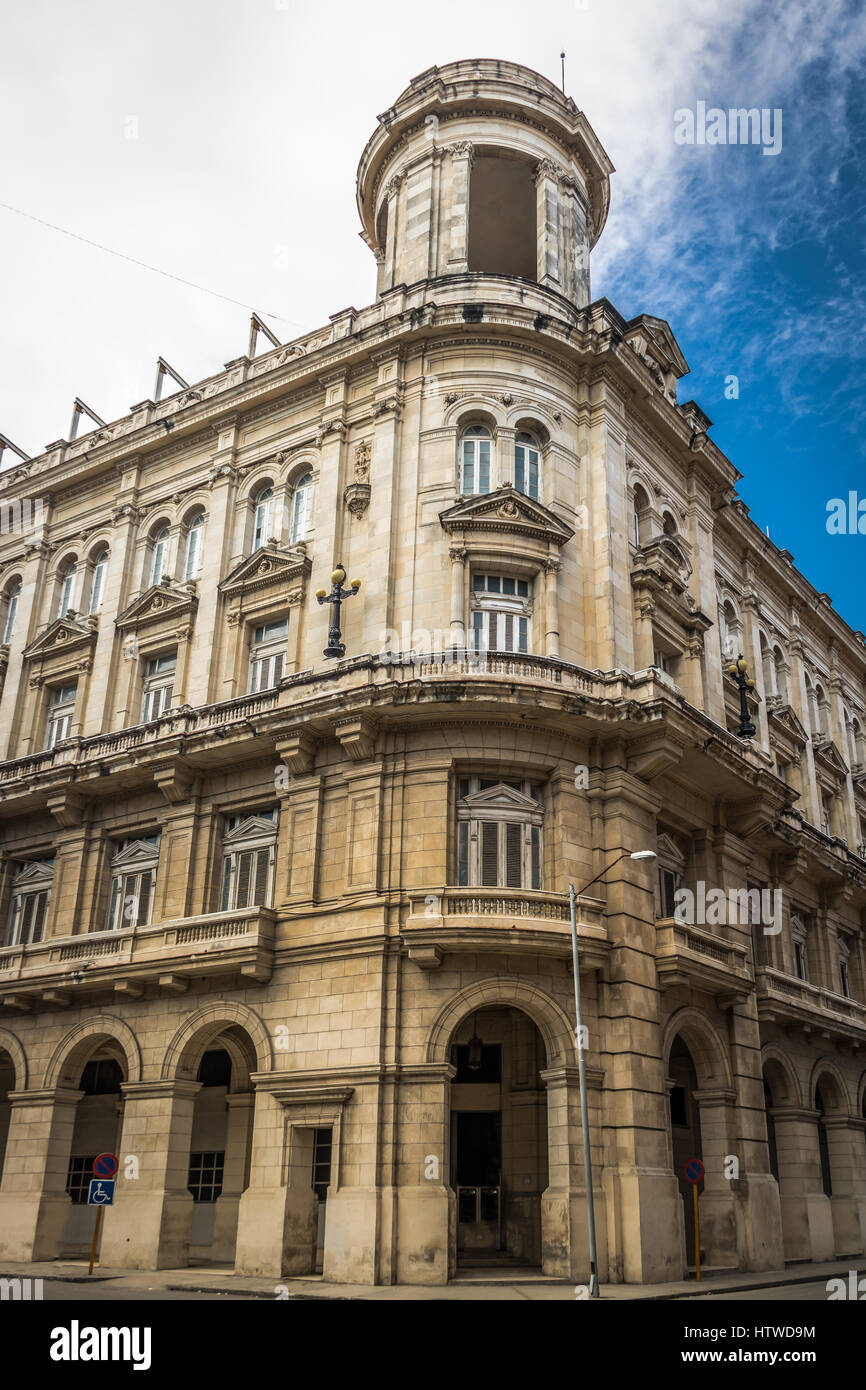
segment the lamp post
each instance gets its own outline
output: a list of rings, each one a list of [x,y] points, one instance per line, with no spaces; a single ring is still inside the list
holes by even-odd
[[[581,1009],[579,951],[576,915],[576,893],[573,883],[569,888],[577,1046],[586,1193],[590,1264],[590,1298],[599,1298],[599,1290],[591,1155],[585,1056]],[[657,858],[655,851],[625,851],[579,891],[581,896],[624,858],[647,860]]]
[[[753,738],[756,734],[756,728],[750,717],[747,700],[747,691],[755,689],[755,681],[749,676],[747,665],[741,653],[737,661],[727,666],[728,673],[735,681],[739,689],[740,703],[740,725],[738,733],[740,738]]]
[[[346,570],[339,563],[331,575],[332,591],[329,595],[325,589],[318,590],[316,596],[319,604],[330,603],[333,607],[332,616],[327,647],[323,651],[324,658],[335,659],[342,658],[347,650],[341,639],[341,606],[344,601],[357,594],[361,586],[361,580],[355,579],[347,590],[342,587],[346,579]]]

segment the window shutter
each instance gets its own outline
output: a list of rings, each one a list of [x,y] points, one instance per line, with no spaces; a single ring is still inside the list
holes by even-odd
[[[481,822],[481,829],[482,842],[481,847],[481,886],[498,886],[498,839],[499,825],[494,822]]]
[[[467,886],[469,882],[469,823],[461,820],[458,824],[458,885]]]
[[[47,891],[37,893],[34,914],[34,918],[31,938],[32,942],[40,942],[43,938],[44,928],[47,911],[48,895]]]
[[[531,850],[532,872],[532,889],[541,889],[540,833],[539,827],[535,826],[531,828]]]
[[[150,908],[153,886],[153,871],[147,871],[141,874],[138,902],[138,909],[136,917],[136,925],[145,925],[149,922]]]
[[[504,619],[504,631],[503,650],[511,652],[515,650],[514,637],[514,620],[513,615],[509,613],[501,615]]]
[[[479,457],[479,468],[478,490],[479,494],[487,494],[490,489],[490,440],[481,440],[478,445]]]
[[[250,903],[250,892],[253,855],[252,851],[244,851],[237,856],[237,876],[234,907],[238,908],[247,907]]]
[[[528,495],[534,500],[538,500],[538,463],[536,455],[530,453],[529,460],[529,476]]]
[[[518,650],[522,653],[526,653],[528,649],[527,643],[528,629],[527,619],[521,616],[518,620],[519,641],[518,639]]]
[[[119,912],[122,901],[122,894],[123,884],[122,877],[117,876],[112,879],[111,894],[111,900],[109,916],[109,929],[116,929],[123,924],[119,921]]]
[[[282,677],[283,673],[285,659],[284,654],[280,653],[274,657],[274,672],[273,685],[278,684]]]
[[[250,905],[262,905],[266,903],[268,885],[270,849],[263,849],[256,852],[255,857],[255,873],[253,894]]]
[[[259,682],[260,668],[262,663],[255,659],[251,664],[250,689],[251,694],[257,693],[259,688]]]
[[[30,930],[33,918],[34,910],[34,901],[35,895],[31,894],[26,894],[23,901],[23,908],[21,926],[19,938],[20,944],[27,944],[30,939]]]
[[[518,446],[515,453],[515,489],[522,493],[525,491],[525,471],[524,452],[522,448]]]
[[[465,440],[463,444],[463,468],[462,489],[463,493],[470,494],[474,492],[474,448],[471,441]]]
[[[229,909],[229,900],[231,876],[232,864],[232,856],[227,855],[224,860],[223,890],[222,895],[222,910],[225,911]]]
[[[520,888],[522,884],[522,851],[523,829],[522,825],[515,823],[507,823],[505,827],[506,835],[506,886]]]

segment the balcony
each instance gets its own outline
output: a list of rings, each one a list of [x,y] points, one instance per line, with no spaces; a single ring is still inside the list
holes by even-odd
[[[479,952],[518,955],[571,957],[571,936],[569,901],[567,894],[500,888],[430,888],[426,893],[412,894],[410,912],[400,932],[411,960],[424,969],[438,969],[446,954]],[[603,914],[605,905],[602,899],[583,897],[577,898],[577,920],[582,969],[588,970],[603,968],[610,950]]]
[[[713,993],[720,1008],[745,999],[754,987],[749,965],[747,948],[706,929],[670,918],[657,921],[656,964],[661,989],[686,985]]]
[[[756,978],[759,1021],[776,1022],[791,1031],[826,1039],[847,1038],[862,1044],[866,1035],[866,1004],[812,984],[770,967],[758,967]]]
[[[167,921],[157,925],[47,939],[35,944],[0,948],[0,1010],[27,1012],[43,1007],[57,1008],[85,1002],[90,996],[108,993],[125,998],[139,998],[148,986],[167,993],[185,993],[190,981],[213,976],[227,976],[238,982],[265,983],[272,976],[275,913],[260,907]]]

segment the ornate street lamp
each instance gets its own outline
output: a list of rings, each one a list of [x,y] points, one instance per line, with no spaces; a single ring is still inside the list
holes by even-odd
[[[740,725],[738,733],[740,738],[753,738],[756,734],[756,728],[751,719],[747,701],[747,690],[755,690],[755,683],[748,673],[747,665],[741,653],[736,662],[729,665],[727,669],[729,674],[735,681],[739,689],[740,703]]]
[[[353,580],[348,590],[343,588],[346,577],[346,570],[339,563],[330,576],[333,587],[330,595],[324,589],[318,590],[316,596],[319,604],[328,603],[333,605],[333,609],[328,644],[323,653],[326,658],[342,658],[347,650],[341,639],[341,603],[356,594],[361,586],[361,579]]]

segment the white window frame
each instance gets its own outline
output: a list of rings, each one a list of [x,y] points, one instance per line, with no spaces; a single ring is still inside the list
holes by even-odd
[[[656,919],[667,920],[675,915],[674,895],[682,887],[687,860],[679,846],[669,834],[663,832],[657,836]],[[669,905],[673,908],[670,912],[665,911]],[[665,901],[670,895],[670,904]]]
[[[457,819],[457,886],[539,892],[543,884],[543,800],[530,790],[531,784],[521,780],[519,788],[500,782],[482,788],[483,779],[478,776],[460,780],[469,782],[469,791],[460,797],[458,784]],[[495,862],[491,875],[491,849]]]
[[[59,589],[59,594],[57,616],[62,619],[72,609],[75,591],[76,565],[67,565],[58,573]]]
[[[251,640],[248,693],[253,694],[277,686],[285,673],[288,632],[288,619],[283,619],[260,625],[254,629]],[[270,630],[277,628],[281,630],[275,633]]]
[[[177,666],[177,650],[147,659],[144,670],[143,682],[142,723],[149,723],[163,716],[171,705]]]
[[[43,940],[53,879],[53,861],[31,861],[24,864],[12,880],[12,892],[7,940],[9,946],[36,944]]]
[[[98,612],[101,606],[106,573],[109,559],[109,551],[106,546],[93,558],[90,586],[90,596],[88,606],[88,613],[92,615]]]
[[[808,931],[806,926],[797,915],[793,915],[790,920],[790,930],[792,943],[794,976],[804,982],[809,983],[807,941]]]
[[[274,489],[269,486],[260,490],[255,499],[253,517],[253,532],[251,554],[268,544],[274,498]]]
[[[77,683],[73,685],[55,687],[50,690],[48,698],[48,714],[46,734],[46,749],[51,750],[58,744],[71,736],[71,725],[74,714],[78,688]]]
[[[145,839],[126,840],[119,842],[111,863],[111,882],[107,930],[121,930],[129,926],[145,926],[150,924],[156,885],[160,843],[159,835]]]
[[[150,548],[147,565],[147,587],[156,586],[160,584],[167,567],[167,555],[171,532],[167,525],[159,528],[151,537]]]
[[[194,578],[200,572],[203,535],[205,524],[205,517],[203,512],[196,512],[187,527],[184,572],[184,580],[188,581]]]
[[[22,585],[18,583],[8,590],[5,596],[5,609],[3,621],[3,645],[8,645],[11,641],[14,631]]]
[[[459,470],[459,490],[461,495],[488,495],[493,489],[493,475],[494,461],[493,448],[494,442],[492,434],[488,427],[477,424],[470,426],[463,430],[460,437],[458,462]],[[481,487],[482,479],[486,480],[487,486]]]
[[[278,812],[275,808],[270,814],[261,812],[235,815],[228,818],[223,844],[221,887],[221,911],[233,911],[255,906],[270,906],[272,902],[278,828]]]
[[[470,645],[474,652],[496,651],[522,655],[532,652],[532,615],[533,607],[531,580],[505,575],[494,575],[485,571],[472,574],[470,604]],[[514,585],[514,593],[502,592],[504,584]],[[490,580],[499,585],[499,592],[490,589]],[[476,588],[477,581],[484,581],[485,588]],[[525,587],[527,592],[520,595],[517,587]]]
[[[527,432],[521,432],[516,435],[514,457],[514,484],[515,490],[535,501],[541,501],[541,448],[534,436]],[[534,491],[532,486],[533,482],[534,473]]]
[[[294,487],[292,493],[291,531],[290,538],[291,544],[296,544],[304,540],[309,531],[312,507],[313,481],[313,472],[309,471],[302,475]]]

